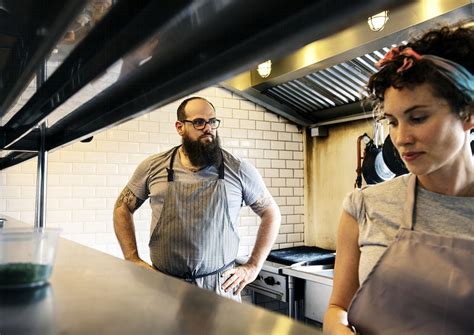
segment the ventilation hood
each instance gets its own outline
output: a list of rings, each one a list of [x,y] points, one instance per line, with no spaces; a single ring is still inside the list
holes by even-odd
[[[374,63],[383,57],[392,45],[402,43],[419,30],[426,30],[437,25],[473,19],[474,4],[467,0],[428,0],[411,2],[388,12],[389,19],[383,30],[376,32],[370,30],[366,20],[328,37],[309,44],[286,57],[279,59],[272,59],[272,72],[266,79],[262,79],[255,68],[220,84],[224,87],[260,105],[301,126],[315,127],[370,117],[371,113],[363,110],[360,100],[365,96],[364,87],[370,77],[376,70]]]

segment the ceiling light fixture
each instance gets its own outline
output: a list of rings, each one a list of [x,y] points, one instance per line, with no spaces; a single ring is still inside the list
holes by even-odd
[[[257,70],[257,71],[262,78],[266,78],[270,75],[271,71],[272,64],[271,60],[268,60],[258,65]]]
[[[389,18],[388,15],[388,11],[383,11],[368,18],[368,24],[371,30],[377,32],[383,30]]]

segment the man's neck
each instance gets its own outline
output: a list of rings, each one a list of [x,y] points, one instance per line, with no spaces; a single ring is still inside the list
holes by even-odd
[[[181,146],[178,151],[180,160],[182,165],[184,168],[193,172],[196,172],[204,168],[206,166],[197,166],[193,165],[188,156],[186,152],[182,146]]]

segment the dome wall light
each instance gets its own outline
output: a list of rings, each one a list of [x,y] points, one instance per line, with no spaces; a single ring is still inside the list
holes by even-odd
[[[262,78],[266,78],[270,75],[272,67],[272,63],[271,60],[268,60],[258,65],[257,70],[257,71]]]
[[[383,11],[368,18],[368,24],[371,30],[377,32],[383,30],[389,18],[388,15],[388,11]]]

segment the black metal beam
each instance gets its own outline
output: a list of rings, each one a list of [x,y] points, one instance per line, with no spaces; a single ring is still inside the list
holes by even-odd
[[[350,5],[345,1],[309,1],[294,0],[290,5],[285,1],[260,0],[251,4],[244,1],[225,2],[221,1],[209,1],[193,8],[180,20],[173,22],[163,31],[159,31],[160,47],[149,61],[128,76],[126,82],[120,81],[74,111],[51,127],[48,136],[48,150],[62,146],[142,114],[148,109],[164,105],[188,94],[211,85],[255,65],[260,61],[287,53],[315,40],[329,35],[350,25],[354,22],[385,6],[401,5],[403,1],[381,1],[353,0]]]
[[[16,26],[10,30],[12,34],[18,33],[17,40],[9,58],[0,77],[0,117],[4,116],[15,100],[21,93],[29,83],[34,74],[39,63],[45,59],[66,30],[69,25],[79,12],[85,3],[83,0],[49,0],[46,7],[44,1],[19,1],[9,2],[11,14],[15,16]],[[13,25],[13,19],[9,21]]]
[[[194,2],[187,7],[179,17],[170,17],[167,23],[158,31],[159,45],[152,59],[127,76],[125,80],[121,80],[75,110],[48,129],[47,149],[50,150],[87,137],[95,133],[144,113],[148,110],[168,103],[195,91],[209,86],[241,72],[267,59],[280,57],[315,40],[328,36],[375,12],[401,5],[407,1],[387,0],[354,0],[350,2],[337,0],[315,1],[294,0],[290,3],[286,1],[262,0],[252,2],[215,0]]]
[[[37,153],[35,152],[17,152],[15,151],[0,159],[0,170],[6,169],[7,168],[18,164],[33,158],[37,157]]]
[[[38,145],[40,138],[39,128],[35,128],[27,134],[20,140],[22,141],[18,141],[11,145],[7,150],[12,151],[28,151],[37,152],[38,150]]]
[[[0,143],[0,148],[7,148],[31,129],[74,94],[99,75],[128,52],[142,43],[154,33],[157,29],[161,28],[183,10],[191,2],[187,0],[153,1],[149,0],[121,0],[110,11],[73,51],[69,56],[36,93],[32,97],[9,121],[4,127],[5,135],[4,143]]]

